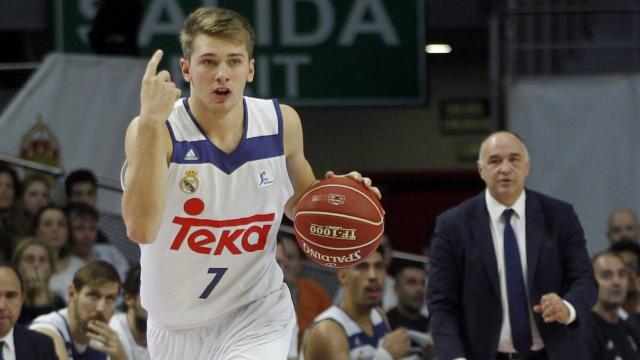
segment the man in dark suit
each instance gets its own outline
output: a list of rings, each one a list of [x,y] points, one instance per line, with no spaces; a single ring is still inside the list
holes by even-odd
[[[487,190],[438,216],[430,261],[430,276],[428,296],[432,332],[440,360],[463,359],[475,360],[504,359],[524,359],[579,360],[588,359],[584,334],[580,325],[587,317],[596,300],[597,291],[581,225],[571,205],[527,189],[524,185],[530,169],[530,160],[525,144],[513,133],[503,131],[492,134],[482,142],[477,166],[481,177],[486,185]]]
[[[4,262],[0,262],[0,359],[33,360],[52,360],[57,359],[52,340],[46,336],[35,332],[16,324],[18,318],[24,301],[24,293],[22,280],[14,267],[9,264]]]

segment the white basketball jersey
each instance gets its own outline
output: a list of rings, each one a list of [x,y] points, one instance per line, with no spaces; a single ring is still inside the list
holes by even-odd
[[[329,308],[317,316],[314,320],[314,325],[322,321],[330,319],[338,323],[344,330],[347,336],[349,347],[349,359],[354,360],[369,360],[373,358],[385,335],[389,332],[389,328],[380,312],[376,308],[371,309],[370,317],[373,329],[372,337],[365,333],[353,319],[338,306],[334,305]],[[304,346],[300,354],[300,360],[304,360]]]
[[[219,316],[255,300],[282,287],[283,275],[275,260],[276,236],[282,217],[285,204],[294,192],[287,173],[283,141],[283,120],[277,100],[266,100],[244,97],[244,131],[241,143],[230,153],[225,153],[214,145],[205,135],[191,112],[186,98],[177,101],[167,123],[173,144],[173,151],[168,172],[165,211],[162,223],[155,241],[151,244],[141,246],[141,300],[151,319],[158,324],[170,328],[191,328],[206,325]]]

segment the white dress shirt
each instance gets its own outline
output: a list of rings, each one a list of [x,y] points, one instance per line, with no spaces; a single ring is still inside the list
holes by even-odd
[[[14,337],[13,335],[14,331],[13,327],[12,327],[8,334],[4,337],[0,339],[0,341],[4,342],[2,349],[4,360],[16,360],[15,353]]]

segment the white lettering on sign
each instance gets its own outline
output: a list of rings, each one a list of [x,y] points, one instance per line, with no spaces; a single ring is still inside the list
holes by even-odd
[[[280,26],[282,45],[287,46],[314,46],[324,43],[329,37],[335,25],[335,19],[334,10],[331,3],[327,0],[281,0],[280,14],[281,20]],[[314,29],[305,33],[299,32],[296,26],[297,20],[296,3],[304,1],[313,4],[316,8],[318,17],[317,22],[317,27]]]
[[[356,37],[360,34],[379,34],[386,45],[395,46],[399,45],[399,37],[383,5],[380,0],[357,0],[350,13],[346,23],[339,37],[338,42],[339,46],[350,46],[354,44]],[[366,19],[368,12],[371,16],[371,20],[367,21]]]
[[[153,37],[157,35],[164,35],[177,36],[180,32],[185,19],[185,15],[177,0],[155,0],[150,2],[145,12],[138,37],[138,41],[140,46],[144,47],[149,45]],[[166,14],[166,20],[162,20],[163,14]]]

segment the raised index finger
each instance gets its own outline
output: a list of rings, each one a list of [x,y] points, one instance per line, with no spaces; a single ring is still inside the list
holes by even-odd
[[[163,55],[163,51],[161,50],[156,50],[156,51],[152,56],[149,61],[146,68],[144,76],[147,77],[155,76],[157,72],[157,67],[161,60]]]

